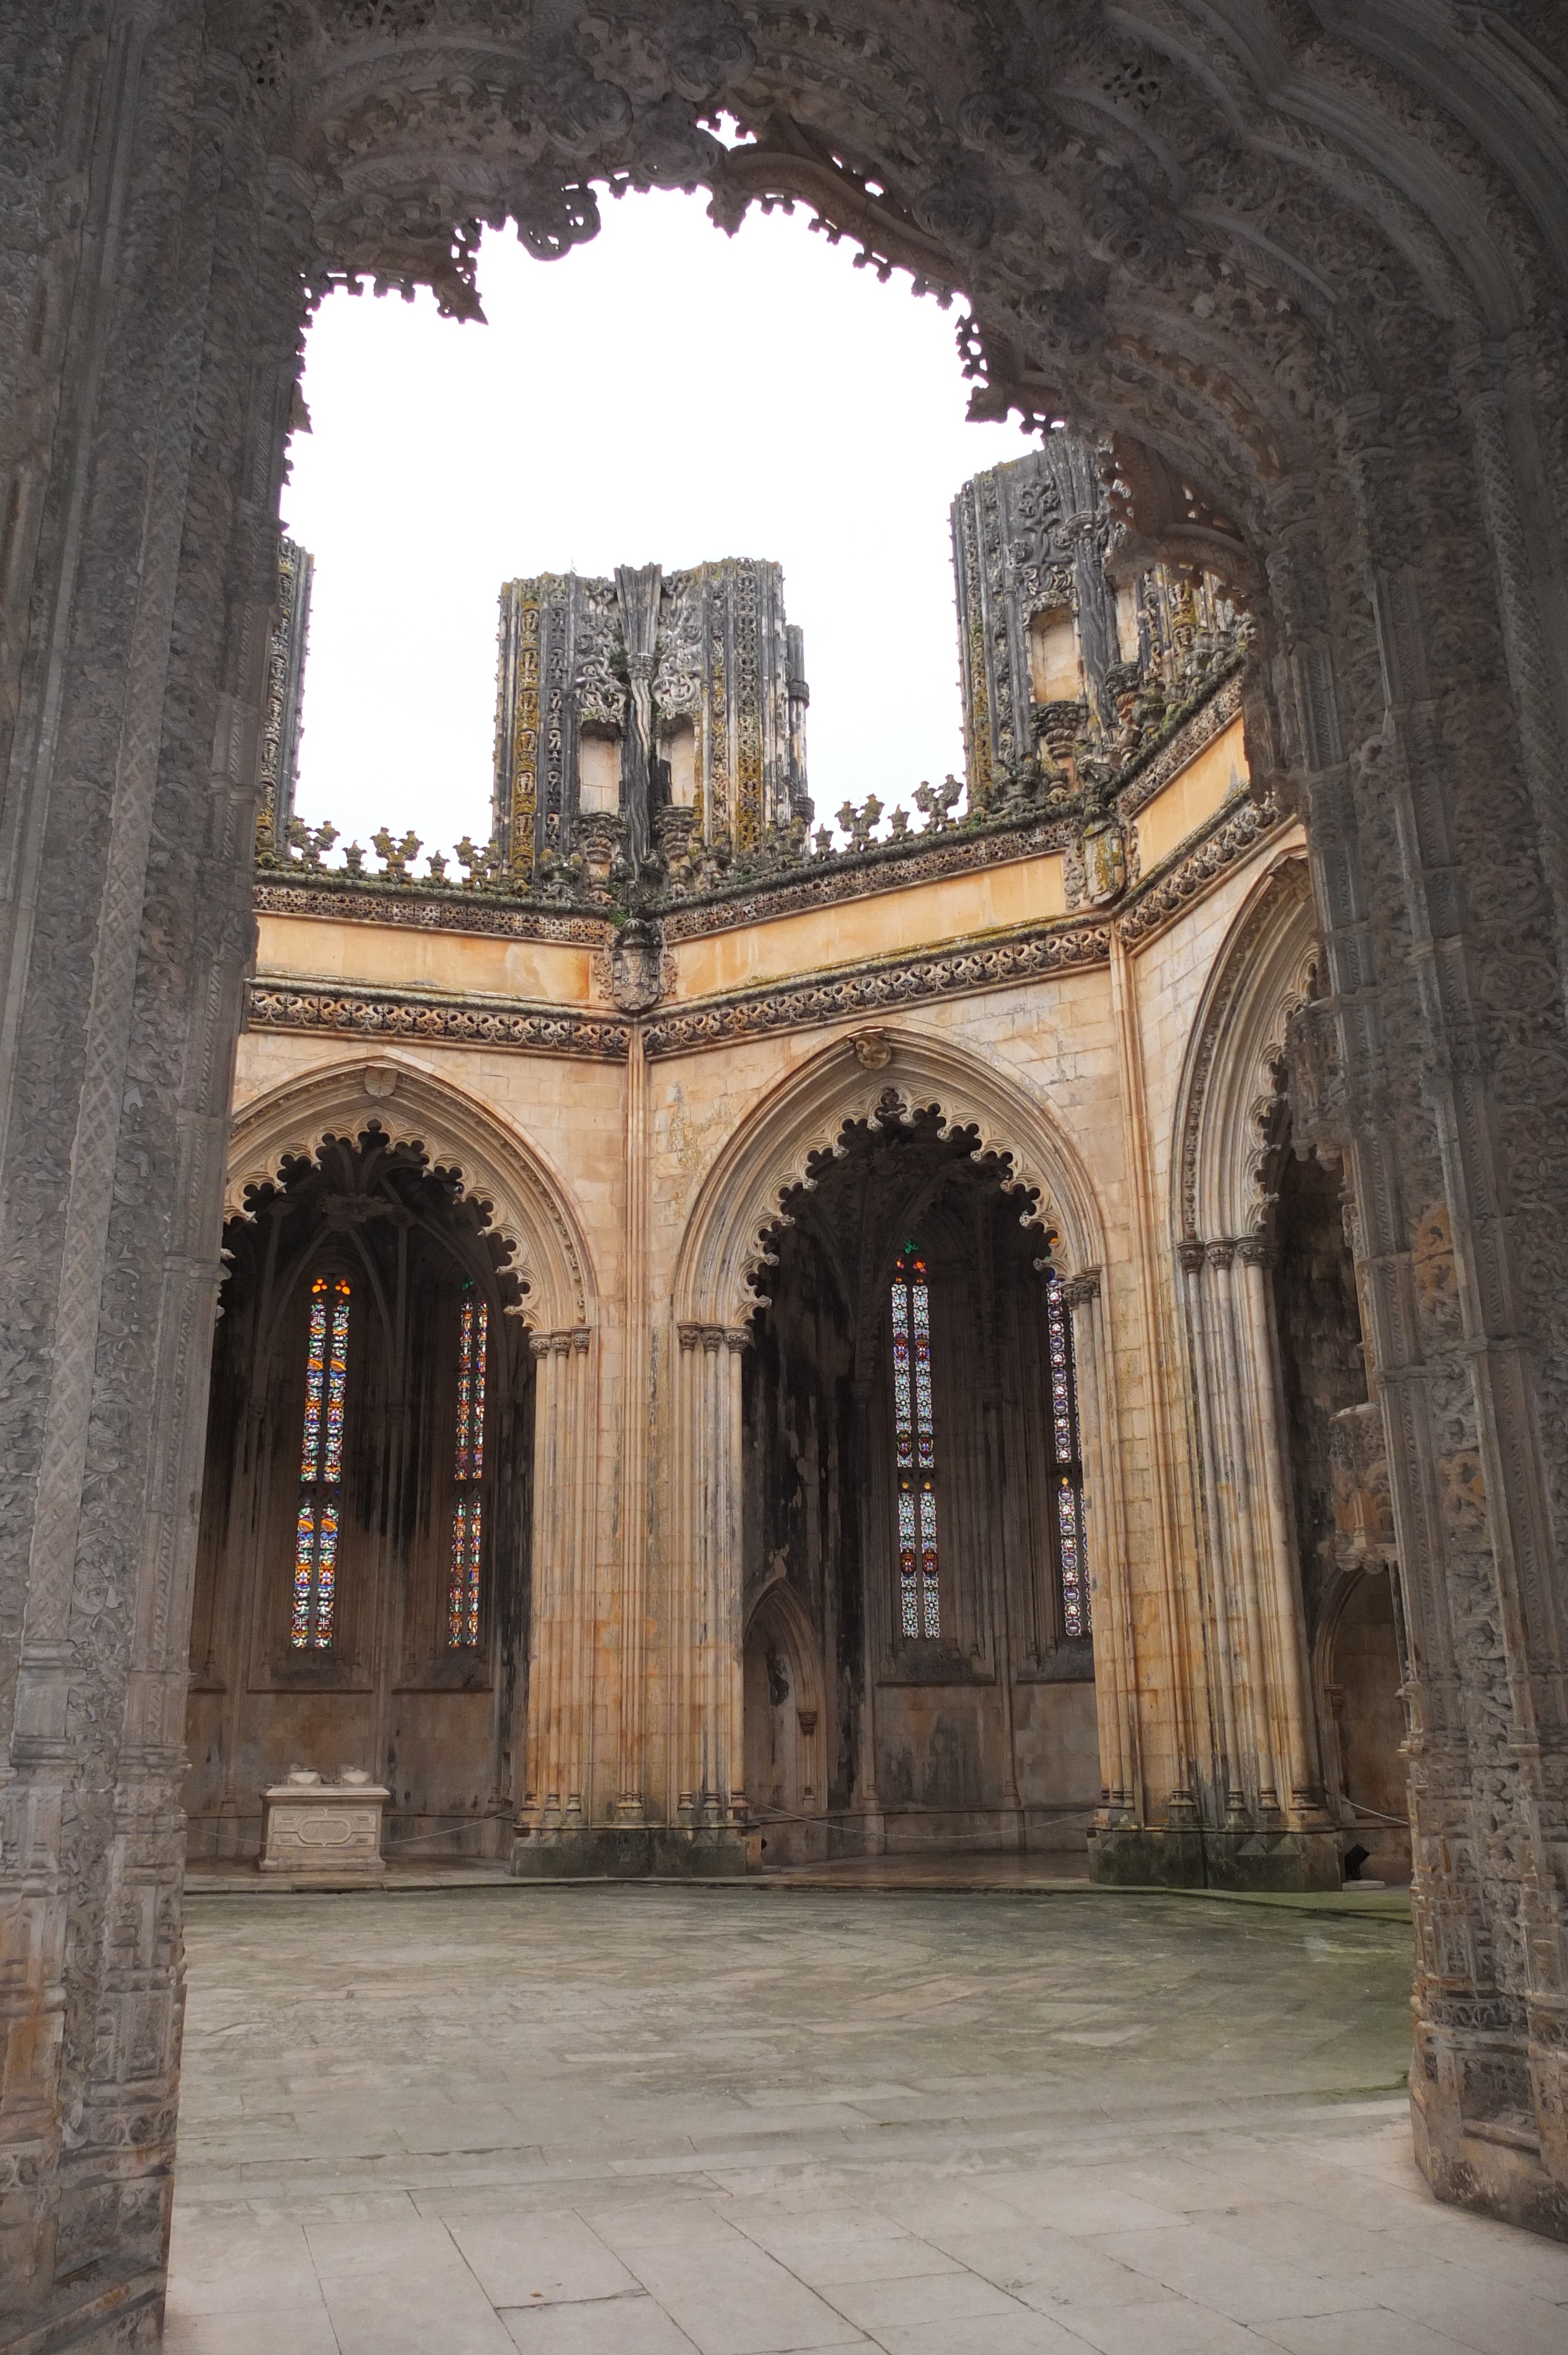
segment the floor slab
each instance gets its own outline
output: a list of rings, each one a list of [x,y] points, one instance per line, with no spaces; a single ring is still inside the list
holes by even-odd
[[[1412,2163],[1404,2076],[1408,2050],[1409,1926],[1400,1917],[1075,1889],[609,1885],[538,1891],[482,1882],[336,1895],[213,1891],[190,1905],[185,2077],[167,2343],[184,2355],[777,2355],[854,2346],[906,2355],[1532,2355],[1568,2347],[1568,2251],[1436,2204]]]

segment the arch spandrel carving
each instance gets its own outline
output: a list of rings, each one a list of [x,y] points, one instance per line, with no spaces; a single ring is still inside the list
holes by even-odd
[[[450,315],[482,318],[474,267],[481,228],[511,220],[532,253],[555,257],[596,235],[603,188],[706,186],[717,223],[733,231],[754,201],[801,201],[883,274],[898,268],[944,300],[969,290],[961,347],[980,415],[1068,421],[1118,439],[1145,552],[1213,562],[1262,529],[1255,494],[1328,453],[1339,409],[1405,374],[1434,381],[1445,346],[1502,339],[1559,299],[1568,233],[1565,144],[1531,90],[1530,47],[1473,10],[1430,37],[1392,0],[1339,12],[1330,47],[1311,15],[1265,0],[1238,14],[1169,0],[1118,10],[1044,3],[1002,29],[966,5],[918,13],[864,0],[851,10],[745,12],[716,0],[503,14],[468,0],[368,11],[325,0],[307,16],[239,0],[230,38],[275,163],[313,191],[308,284],[429,285]],[[706,127],[721,107],[747,124],[749,139],[730,150]]]
[[[769,1259],[768,1234],[788,1220],[782,1206],[791,1190],[814,1185],[810,1165],[823,1154],[841,1155],[845,1126],[861,1121],[880,1128],[932,1109],[940,1114],[943,1137],[974,1132],[973,1158],[1005,1160],[1002,1186],[1018,1203],[1020,1220],[1057,1233],[1063,1263],[1069,1272],[1104,1265],[1106,1221],[1088,1170],[1053,1112],[1015,1080],[938,1035],[899,1028],[842,1034],[758,1106],[718,1153],[699,1188],[678,1256],[673,1292],[676,1320],[743,1324],[759,1303],[753,1281]]]
[[[460,1173],[464,1197],[489,1204],[489,1223],[511,1246],[510,1270],[526,1288],[520,1314],[527,1326],[547,1332],[586,1327],[595,1319],[596,1288],[588,1243],[570,1208],[566,1188],[537,1148],[488,1106],[404,1055],[383,1053],[375,1059],[334,1063],[302,1072],[243,1106],[234,1122],[225,1189],[224,1218],[250,1216],[249,1190],[276,1182],[281,1165],[291,1159],[311,1159],[327,1135],[357,1135],[376,1122],[396,1141],[421,1146],[432,1165]]]
[[[1285,1055],[1288,1020],[1309,997],[1320,952],[1307,860],[1297,853],[1275,863],[1239,912],[1216,958],[1194,1022],[1178,1100],[1171,1217],[1177,1242],[1240,1238],[1262,1231],[1270,1209],[1262,1177],[1268,1148],[1267,1126],[1277,1099],[1277,1071]]]

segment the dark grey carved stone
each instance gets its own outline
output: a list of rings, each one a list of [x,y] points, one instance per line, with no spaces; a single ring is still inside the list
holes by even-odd
[[[1248,601],[1260,634],[1247,724],[1307,824],[1324,952],[1329,1110],[1347,1145],[1411,1661],[1417,2153],[1442,2195],[1560,2233],[1568,2231],[1568,1656],[1563,1552],[1568,1520],[1567,639],[1562,583],[1568,470],[1568,17],[1550,0],[1470,10],[1045,1],[1027,11],[873,0],[775,15],[701,0],[518,10],[471,0],[272,5],[270,0],[15,0],[0,16],[0,1891],[8,2066],[0,2114],[0,2272],[13,2342],[151,2348],[158,2334],[178,2062],[181,1754],[186,1635],[231,1059],[252,934],[250,884],[276,565],[278,487],[306,299],[334,282],[421,286],[471,319],[479,227],[512,218],[532,251],[557,256],[594,231],[603,186],[705,184],[727,225],[770,194],[804,202],[869,259],[973,304],[961,329],[979,414],[1068,422],[1114,443],[1125,559],[1217,571]],[[730,155],[697,122],[722,103],[762,134]]]

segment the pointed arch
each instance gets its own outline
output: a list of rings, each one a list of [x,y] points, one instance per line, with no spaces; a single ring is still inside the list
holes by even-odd
[[[1172,1232],[1177,1241],[1237,1239],[1262,1231],[1270,1207],[1263,1187],[1269,1115],[1277,1097],[1277,1071],[1284,1055],[1287,1023],[1311,994],[1313,971],[1320,957],[1318,922],[1306,858],[1295,851],[1277,860],[1242,907],[1215,961],[1192,1028],[1179,1092],[1172,1170]]]
[[[941,1114],[943,1135],[976,1131],[975,1157],[1005,1156],[1009,1167],[1001,1182],[1018,1202],[1020,1220],[1056,1233],[1063,1267],[1071,1273],[1098,1271],[1106,1262],[1106,1221],[1087,1167],[1054,1113],[1016,1081],[941,1036],[903,1027],[842,1035],[767,1096],[722,1148],[697,1193],[677,1260],[673,1294],[676,1322],[742,1325],[758,1304],[752,1280],[768,1258],[767,1232],[785,1220],[782,1204],[792,1188],[813,1184],[809,1167],[817,1154],[840,1152],[844,1125],[861,1120],[882,1127],[932,1108]]]
[[[465,1198],[486,1204],[489,1223],[511,1246],[510,1270],[525,1288],[521,1316],[529,1327],[557,1332],[594,1324],[597,1291],[588,1247],[562,1182],[539,1148],[487,1105],[407,1055],[382,1053],[376,1057],[340,1060],[299,1073],[243,1106],[233,1123],[224,1203],[225,1219],[250,1216],[249,1190],[276,1181],[281,1166],[291,1159],[312,1159],[328,1135],[356,1135],[376,1122],[394,1142],[419,1146],[433,1167],[456,1171]]]

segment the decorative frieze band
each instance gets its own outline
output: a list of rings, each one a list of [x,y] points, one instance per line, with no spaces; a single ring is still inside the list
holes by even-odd
[[[988,946],[897,962],[824,981],[730,996],[663,1016],[649,1024],[644,1039],[650,1057],[683,1053],[784,1028],[810,1027],[869,1010],[885,1009],[935,996],[988,988],[1109,962],[1109,933],[1104,925],[1035,931]]]
[[[247,1013],[249,1028],[424,1039],[447,1043],[490,1044],[614,1060],[626,1059],[630,1032],[626,1022],[567,1010],[470,999],[455,1000],[414,992],[282,986],[260,976],[250,986]]]
[[[1038,927],[982,944],[899,959],[791,986],[740,992],[662,1014],[645,1027],[646,1051],[652,1056],[675,1055],[785,1029],[809,1028],[941,996],[988,989],[1107,963],[1110,943],[1106,924],[1070,923]],[[526,1050],[621,1060],[629,1052],[630,1025],[624,1018],[493,999],[459,999],[419,991],[287,984],[261,975],[251,984],[248,1010],[249,1028],[505,1046]],[[1280,822],[1283,813],[1272,792],[1233,808],[1195,847],[1149,885],[1117,921],[1120,938],[1136,943],[1175,917],[1224,869],[1243,858]],[[534,918],[535,922],[579,923],[588,920]]]
[[[1129,945],[1144,939],[1179,914],[1219,873],[1245,856],[1285,815],[1272,788],[1259,798],[1246,800],[1164,874],[1159,875],[1118,921],[1118,935]]]
[[[671,942],[697,938],[894,890],[903,889],[1068,847],[1081,821],[1075,812],[1063,816],[989,826],[983,833],[954,828],[931,842],[928,832],[908,838],[906,847],[880,840],[862,855],[842,854],[807,868],[794,880],[760,883],[750,890],[687,905],[672,905],[661,914],[665,939]]]
[[[594,947],[607,947],[614,936],[614,921],[608,915],[546,911],[538,908],[491,900],[458,889],[443,894],[409,889],[333,888],[329,882],[272,881],[263,874],[256,883],[255,904],[258,914],[308,916],[338,922],[404,927],[430,932],[452,932]]]
[[[1140,767],[1117,798],[1118,810],[1125,823],[1136,816],[1156,795],[1241,713],[1243,679],[1238,670],[1185,724]]]

